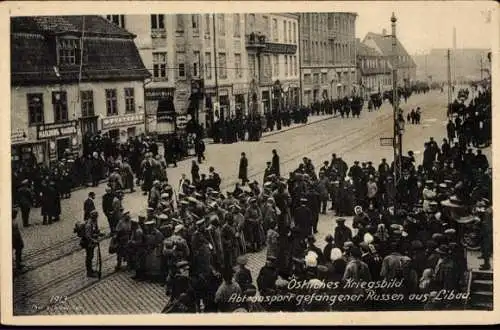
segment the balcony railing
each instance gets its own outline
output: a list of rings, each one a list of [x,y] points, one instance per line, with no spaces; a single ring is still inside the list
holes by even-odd
[[[260,35],[256,33],[253,32],[248,35],[244,36],[246,37],[246,48],[261,49],[267,48],[266,47],[266,38],[264,35]]]

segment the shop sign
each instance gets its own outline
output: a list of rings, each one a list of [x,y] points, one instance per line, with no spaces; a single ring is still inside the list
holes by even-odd
[[[297,45],[293,44],[272,43],[266,43],[266,48],[262,51],[277,54],[295,54],[297,50]]]
[[[71,121],[60,123],[44,124],[37,126],[37,139],[46,139],[65,136],[77,134],[78,121],[74,120],[75,121]]]
[[[118,127],[135,125],[144,123],[144,116],[141,112],[140,114],[135,114],[116,116],[106,118],[102,119],[102,129],[105,130]]]
[[[179,129],[183,129],[187,126],[187,122],[188,123],[190,119],[191,121],[191,116],[189,115],[178,115],[176,118],[176,127]]]
[[[149,89],[145,89],[145,100],[152,101],[163,99],[174,95],[174,88],[147,88]]]
[[[11,144],[17,144],[22,143],[28,141],[28,137],[25,131],[23,130],[18,130],[16,131],[12,131],[11,134]]]

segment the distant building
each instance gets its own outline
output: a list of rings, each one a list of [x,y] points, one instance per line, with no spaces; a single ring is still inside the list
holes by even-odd
[[[417,65],[408,53],[399,39],[397,39],[396,48],[397,58],[398,86],[409,86],[412,82],[416,80],[416,73]],[[376,50],[384,56],[389,63],[392,63],[393,50],[392,49],[392,37],[386,33],[385,28],[381,34],[370,32],[366,35],[362,42],[366,45]]]
[[[307,105],[325,99],[336,99],[356,93],[356,44],[355,33],[356,13],[330,12],[332,13],[302,13],[300,21],[301,56],[302,104]]]
[[[376,93],[381,93],[392,89],[392,68],[386,58],[375,49],[370,47],[365,44],[361,43],[359,39],[357,39],[357,48],[356,52],[357,58],[358,82],[359,83],[362,95],[366,98],[370,95]]]
[[[490,74],[490,64],[488,58],[489,49],[481,49],[466,48],[462,49],[450,50],[452,76],[452,80],[463,81],[479,79],[488,77]],[[445,82],[448,80],[447,73],[447,53],[448,49],[432,49],[426,54],[414,55],[414,59],[417,64],[417,79],[421,80],[428,79],[437,82]]]
[[[111,137],[123,141],[144,131],[144,117],[143,82],[149,75],[141,59],[133,40],[135,36],[123,29],[110,23],[100,16],[33,16],[31,17],[11,17],[11,127],[12,161],[31,160],[41,164],[65,157],[68,152],[75,154],[82,152],[82,136],[100,131],[108,132]]]

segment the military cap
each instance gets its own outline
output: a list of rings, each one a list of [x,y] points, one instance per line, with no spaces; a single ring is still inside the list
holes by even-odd
[[[178,192],[178,196],[180,197],[184,197],[185,195],[186,194],[182,192]]]
[[[148,207],[147,210],[148,213],[154,212],[154,208],[150,207]]]
[[[436,252],[440,254],[447,254],[449,253],[449,249],[448,245],[444,244],[440,244],[439,247],[434,250]]]
[[[137,218],[131,218],[131,222],[138,223],[139,223],[139,219]]]
[[[205,223],[205,219],[203,219],[205,218],[201,219],[197,221],[196,220],[196,225],[200,226],[204,224]]]
[[[187,196],[187,201],[192,203],[196,203],[198,202],[197,199],[191,196],[189,196],[188,198]]]
[[[157,214],[157,218],[161,220],[167,220],[168,218],[168,216],[166,214],[162,213],[158,215]]]
[[[145,221],[144,225],[155,225],[156,224],[155,221],[151,220],[146,222]]]
[[[355,159],[354,164],[359,164],[359,162],[360,161],[356,160]]]
[[[329,243],[329,242],[333,242],[334,239],[332,235],[330,234],[329,234],[325,237],[325,241]]]
[[[446,229],[444,232],[445,235],[454,235],[456,234],[456,230],[452,228],[448,228],[450,229]]]
[[[438,204],[438,202],[434,201],[432,201],[428,204],[431,206],[437,206]]]
[[[398,230],[401,229],[401,225],[397,224],[391,224],[390,227],[390,229],[394,230]]]
[[[354,243],[351,241],[346,241],[345,243],[344,241],[343,248],[346,249],[354,247]]]
[[[408,235],[408,233],[407,232],[403,230],[402,232],[401,230],[401,236],[403,237],[407,237]]]
[[[269,165],[271,164],[271,161],[267,161],[266,164]]]
[[[176,223],[183,224],[183,221],[177,218],[172,218],[171,220]]]
[[[175,226],[174,231],[175,234],[179,233],[180,231],[184,229],[184,226],[181,224],[179,224]]]
[[[191,183],[188,187],[190,188],[188,189],[196,189],[196,187],[192,184]]]
[[[109,193],[110,191],[111,193],[111,187],[107,186],[105,188],[105,192]]]
[[[425,184],[429,185],[434,184],[434,181],[432,180],[427,180],[426,179]]]
[[[253,197],[249,199],[249,203],[253,203],[257,201],[256,198]]]
[[[236,260],[239,265],[246,265],[248,261],[248,258],[246,256],[242,255],[241,255],[237,257],[237,260]]]
[[[141,222],[145,222],[146,218],[146,216],[141,215],[139,216],[138,217],[138,221]]]
[[[447,188],[447,184],[445,183],[440,183],[439,186],[441,188]]]
[[[342,223],[346,221],[346,219],[342,218],[337,218],[336,221],[338,223]]]
[[[266,187],[268,187],[272,185],[272,182],[266,181],[268,182],[265,182],[263,186]]]
[[[317,266],[317,270],[319,273],[323,273],[324,274],[328,272],[328,268],[326,266],[322,265],[319,265]]]
[[[179,261],[181,262],[177,262],[176,265],[177,268],[184,268],[189,267],[189,262],[187,261]]]
[[[274,256],[270,255],[268,256],[267,256],[266,260],[272,262],[276,261],[278,259]]]
[[[130,211],[126,211],[121,215],[124,216],[129,216],[130,215]]]
[[[160,181],[158,180],[154,180],[153,185],[159,185],[160,183]]]
[[[424,248],[424,247],[423,243],[419,240],[415,240],[411,242],[411,246],[412,250],[418,250]]]
[[[393,230],[393,235],[398,236],[402,236],[402,233],[404,233],[400,230],[395,230],[394,232]]]
[[[160,199],[165,199],[169,197],[169,194],[165,193],[162,193],[160,197],[162,198]]]
[[[302,264],[306,261],[305,260],[300,258],[294,257],[292,257],[292,261],[299,264]]]
[[[186,200],[182,200],[180,203],[183,205],[189,205],[189,202]]]
[[[201,198],[204,196],[198,192],[195,192],[194,194],[195,198]]]
[[[443,236],[444,238],[443,234],[439,233],[434,233],[433,235],[432,233],[431,239],[437,242],[437,241],[442,240]]]

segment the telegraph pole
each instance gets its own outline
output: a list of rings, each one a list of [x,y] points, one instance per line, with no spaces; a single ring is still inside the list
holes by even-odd
[[[221,109],[219,99],[218,75],[217,51],[216,42],[217,39],[216,34],[216,33],[216,13],[212,14],[213,20],[213,47],[214,55],[213,53],[214,58],[214,62],[215,70],[214,74],[215,82],[216,97],[216,101],[219,105],[219,121],[221,118]]]
[[[398,60],[397,53],[397,49],[396,26],[397,19],[393,11],[391,18],[392,34],[392,69],[393,91],[393,126],[393,138],[394,160],[394,182],[396,187],[402,176],[402,133],[399,126],[398,113],[399,115],[399,98],[398,94],[397,73]]]
[[[481,54],[480,61],[480,78],[482,82],[483,79],[483,59]]]

